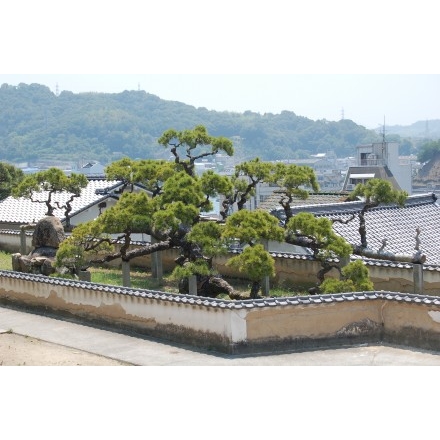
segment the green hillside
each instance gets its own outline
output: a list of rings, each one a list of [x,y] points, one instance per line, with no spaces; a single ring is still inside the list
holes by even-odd
[[[287,111],[277,114],[240,113],[209,111],[204,108],[198,108],[178,102],[163,100],[156,96],[142,91],[125,91],[117,94],[101,93],[75,93],[64,91],[57,96],[46,86],[35,84],[13,86],[4,83],[0,88],[0,161],[38,163],[57,160],[63,161],[97,160],[105,164],[125,156],[133,158],[167,158],[169,153],[157,144],[157,138],[170,127],[179,130],[193,127],[200,124],[205,125],[212,136],[226,136],[234,139],[235,156],[238,161],[259,157],[264,160],[294,159],[333,149],[339,157],[354,155],[355,146],[361,143],[371,142],[380,138],[378,134],[348,120],[333,122],[324,120],[314,121]]]
[[[428,139],[440,139],[440,120],[428,120],[426,121],[419,121],[412,124],[408,126],[402,126],[398,125],[386,127],[386,132],[391,134],[395,134],[403,137],[421,139],[427,140]]]

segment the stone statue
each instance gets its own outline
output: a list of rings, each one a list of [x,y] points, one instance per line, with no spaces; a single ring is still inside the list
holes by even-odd
[[[382,245],[378,251],[379,253],[383,253],[385,248],[387,244],[387,240],[385,237],[382,241]]]
[[[18,253],[12,255],[12,267],[14,271],[47,275],[49,275],[55,272],[53,265],[57,251],[61,242],[64,240],[65,236],[63,226],[59,218],[52,216],[47,216],[40,220],[36,225],[32,239],[32,245],[34,249],[29,255],[22,255]]]
[[[416,228],[416,234],[415,238],[416,242],[415,250],[418,251],[420,251],[420,247],[421,241],[419,237],[420,233],[421,232],[419,228]]]

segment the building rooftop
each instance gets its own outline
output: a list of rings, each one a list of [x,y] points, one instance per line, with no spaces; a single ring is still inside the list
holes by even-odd
[[[290,206],[304,206],[313,205],[313,206],[322,204],[326,205],[332,203],[340,203],[346,201],[349,193],[344,192],[324,193],[321,192],[317,193],[310,193],[308,198],[304,200],[299,198],[294,198]],[[270,196],[264,201],[259,204],[259,208],[269,211],[276,210],[281,208],[279,201],[283,193],[282,190],[275,190],[271,196]]]
[[[44,202],[38,203],[25,198],[15,198],[11,196],[0,202],[0,223],[28,224],[36,222],[45,216],[47,208]],[[82,190],[80,197],[74,199],[72,203],[72,208],[71,217],[87,208],[108,198],[112,192],[122,185],[121,181],[112,180],[98,179],[96,180],[90,180],[86,188]],[[65,203],[69,198],[69,194],[64,193],[60,194],[53,194],[52,200],[57,201],[61,204]],[[53,214],[64,221],[64,210],[56,209]],[[42,192],[41,195],[34,198],[44,201],[46,193]]]
[[[369,211],[365,214],[368,248],[374,251],[378,251],[386,240],[385,252],[396,254],[414,255],[415,251],[417,230],[420,229],[420,251],[426,255],[426,265],[440,265],[440,236],[438,232],[438,226],[440,222],[440,209],[435,193],[409,196],[404,207],[400,207],[396,204],[382,205]],[[353,214],[358,213],[364,205],[360,201],[322,205],[312,205],[297,207],[292,211],[294,215],[302,211],[310,212],[319,217],[346,220]],[[335,222],[333,228],[337,234],[342,235],[351,245],[360,245],[359,222],[356,217],[346,224]]]
[[[369,179],[373,178],[386,180],[390,182],[395,189],[402,190],[396,179],[390,170],[387,166],[355,166],[349,168],[347,172],[347,177],[344,188],[347,189],[347,185],[349,184],[349,179]]]

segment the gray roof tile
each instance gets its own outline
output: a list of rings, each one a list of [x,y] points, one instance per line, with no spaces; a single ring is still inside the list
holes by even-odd
[[[344,202],[348,198],[349,193],[313,193],[312,191],[307,199],[294,198],[291,204],[292,207],[296,206],[317,205],[333,203]],[[281,197],[283,193],[281,189],[277,189],[268,197],[264,201],[259,204],[259,208],[270,211],[282,208],[279,202]]]
[[[381,248],[383,240],[388,240],[384,251],[396,254],[413,255],[415,251],[416,228],[420,228],[420,249],[426,256],[426,265],[440,266],[440,236],[439,232],[440,218],[440,206],[436,202],[435,194],[409,196],[404,207],[400,207],[395,204],[380,206],[369,211],[365,214],[368,246],[372,251],[377,251]],[[336,218],[346,220],[353,214],[359,212],[363,206],[363,202],[346,202],[342,203],[324,204],[311,206],[307,205],[294,207],[293,214],[306,211],[314,214],[318,217]],[[360,245],[359,224],[357,217],[346,224],[335,222],[333,228],[337,234],[342,235],[351,245]],[[370,264],[384,265],[384,261],[371,260]],[[413,267],[409,264],[397,263],[397,267]]]
[[[0,223],[9,223],[26,224],[36,222],[44,217],[47,209],[45,204],[33,202],[25,198],[17,198],[9,197],[0,202]],[[111,190],[123,185],[117,180],[110,181],[102,179],[100,180],[90,180],[86,188],[82,190],[80,197],[75,199],[72,203],[72,216],[88,207],[108,198],[109,196],[105,190]],[[63,203],[68,200],[69,195],[65,194],[54,194],[51,200]],[[54,215],[64,220],[64,210],[55,209]],[[40,201],[45,199],[44,193],[41,193]]]

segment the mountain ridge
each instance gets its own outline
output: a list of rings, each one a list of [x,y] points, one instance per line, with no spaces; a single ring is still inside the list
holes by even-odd
[[[142,91],[125,91],[118,93],[87,92],[77,93],[66,91],[56,94],[45,85],[21,83],[17,86],[3,84],[0,88],[0,161],[37,163],[46,160],[68,160],[72,162],[83,160],[97,160],[105,164],[125,156],[135,158],[169,159],[169,152],[158,145],[157,140],[166,129],[173,128],[180,131],[204,124],[212,135],[229,137],[234,141],[235,157],[237,161],[247,160],[257,157],[264,160],[300,159],[331,150],[340,157],[353,156],[356,145],[378,141],[381,135],[347,119],[335,122],[324,120],[314,121],[290,111],[283,111],[279,114],[267,113],[263,114],[247,111],[243,113],[211,110],[201,107],[196,107],[177,101],[164,100],[155,95]]]

